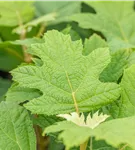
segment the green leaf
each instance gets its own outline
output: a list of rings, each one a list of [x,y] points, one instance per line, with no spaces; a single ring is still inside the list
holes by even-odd
[[[123,117],[135,115],[135,99],[134,101],[135,93],[135,65],[130,66],[132,67],[127,68],[124,72],[124,74],[120,85],[121,85],[122,90],[121,97],[122,104],[120,108],[120,117]]]
[[[64,33],[62,34],[70,34],[71,38],[73,41],[81,39],[79,35],[76,31],[73,30],[71,26],[68,26],[60,32]]]
[[[36,65],[32,65],[22,66],[12,71],[13,80],[19,83],[19,85],[28,88],[32,88],[40,90],[44,94],[40,97],[34,99],[26,104],[25,103],[25,107],[34,113],[41,114],[54,115],[52,114],[67,113],[77,111],[84,112],[99,108],[110,103],[115,100],[120,96],[120,89],[118,85],[114,83],[103,83],[99,81],[99,75],[108,64],[110,61],[109,49],[105,48],[97,49],[87,56],[83,56],[82,53],[83,47],[81,41],[72,41],[69,35],[65,35],[59,32],[54,30],[55,31],[49,31],[45,34],[44,39],[45,42],[42,44],[34,44],[31,46],[30,53],[34,55],[39,57],[43,63],[43,66]]]
[[[55,20],[55,14],[51,13],[53,14],[49,14],[36,18],[36,19],[31,21],[24,25],[24,27],[33,26],[37,26],[39,24],[43,23],[47,24],[47,23]]]
[[[12,103],[3,102],[1,103],[0,104],[0,149],[5,150],[12,150],[10,149],[19,150],[36,150],[36,141],[33,126],[32,128],[32,123],[30,120],[28,113],[23,107],[16,105]]]
[[[126,67],[128,62],[127,62],[129,54],[128,53],[128,52],[122,49],[123,50],[119,50],[115,52],[112,52],[111,55],[111,61],[108,65],[103,71],[100,75],[99,79],[104,82],[117,82],[120,77],[122,76],[124,68]],[[95,34],[94,35],[89,38],[91,39],[86,39],[84,44],[84,48],[83,53],[84,55],[88,55],[91,52],[97,48],[104,47],[108,46],[107,45],[107,43],[99,36]]]
[[[41,39],[35,37],[33,38],[27,38],[23,40],[17,40],[12,42],[12,44],[19,45],[24,45],[28,47],[32,45],[31,44],[37,43],[41,43],[45,42]]]
[[[7,91],[11,84],[12,83],[8,80],[0,78],[0,101],[4,100],[4,97]]]
[[[12,29],[13,31],[14,27],[0,26],[0,36],[3,42],[4,41],[11,41],[12,40],[13,41],[17,39],[19,39],[19,35],[15,34],[13,34]]]
[[[108,42],[108,44],[111,49],[112,50],[123,49],[127,49],[135,47],[135,39],[134,41],[135,32],[134,28],[135,22],[133,18],[135,17],[135,14],[133,10],[133,2],[88,2],[96,11],[98,13],[94,14],[88,13],[74,15],[72,18],[72,20],[77,21],[82,28],[89,29],[93,29],[93,30],[102,32],[103,34],[106,38]],[[116,8],[115,13],[114,12],[114,8]]]
[[[25,101],[30,100],[34,98],[36,98],[42,95],[41,92],[35,89],[25,88],[20,86],[16,83],[12,84],[12,85],[8,91],[6,95],[6,101],[9,101],[18,103],[18,104]]]
[[[94,129],[91,129],[87,127],[79,126],[71,122],[67,121],[59,122],[54,125],[50,126],[45,129],[45,133],[47,134],[57,132],[63,131],[59,134],[59,139],[63,141],[67,148],[68,149],[74,146],[78,146],[86,141],[91,137],[95,137],[96,140],[104,140],[109,144],[115,147],[119,147],[122,144],[127,144],[133,148],[134,150],[135,148],[134,136],[135,132],[134,130],[135,122],[135,117],[129,117],[127,118],[117,119],[105,122],[100,125]]]
[[[102,1],[95,2],[89,1],[87,2],[86,0],[85,4],[86,3],[95,9],[96,12],[101,13],[105,15],[107,15],[112,18],[118,20],[120,20],[124,18],[131,13],[134,13],[134,11],[133,7],[134,3],[133,1],[126,2],[122,2],[118,1],[120,2],[111,1],[101,2]],[[115,12],[114,10],[115,7]]]
[[[98,140],[98,141],[93,138],[92,139],[92,150],[119,150],[115,148],[108,144],[104,141],[102,140]],[[89,149],[88,148],[88,150],[89,150]]]
[[[39,115],[36,119],[35,117],[33,121],[34,123],[35,124],[39,126],[43,129],[46,127],[47,127],[55,123],[63,120],[64,119],[59,118],[61,117],[51,116]]]
[[[85,39],[84,46],[83,54],[86,55],[90,54],[93,50],[98,49],[96,48],[108,47],[106,42],[104,41],[106,40],[104,40],[99,36],[97,34],[93,34],[89,39]]]
[[[11,41],[4,41],[6,42],[1,42],[0,45],[0,70],[9,71],[13,69],[19,65],[23,60],[23,55],[21,47],[12,43]]]
[[[2,2],[1,0],[0,5],[0,26],[17,26],[28,21],[32,19],[34,14],[34,7],[32,6],[33,2],[20,2],[14,1],[13,3],[13,1],[9,3],[10,2]]]
[[[115,52],[114,51],[111,55],[111,61],[108,65],[103,71],[100,75],[100,80],[104,82],[117,82],[122,75],[124,70],[127,66],[128,62],[128,58],[129,54],[128,52],[122,49],[120,50],[119,50]]]
[[[81,2],[77,1],[79,2],[62,1],[56,2],[52,1],[54,2],[49,1],[51,2],[48,1],[44,2],[46,1],[42,2],[44,1],[38,2],[40,1],[36,2],[35,1],[36,13],[38,17],[46,14],[51,14],[49,13],[53,14],[54,13],[56,17],[56,20],[52,22],[49,23],[51,24],[55,24],[57,23],[70,21],[69,16],[70,16],[76,13],[79,13],[81,9]]]
[[[13,32],[17,33],[21,33],[21,30],[24,28],[28,29],[27,28],[29,27],[38,26],[40,23],[42,27],[43,26],[45,29],[45,25],[46,25],[55,20],[55,14],[51,13],[53,14],[48,14],[37,18],[33,20],[28,22],[22,26],[20,26],[14,29]]]
[[[135,64],[135,51],[133,51],[130,55],[128,59],[128,67],[129,67],[133,64]]]
[[[24,61],[22,49],[20,45],[26,45],[24,46],[29,47],[31,44],[36,43],[41,43],[45,42],[41,39],[37,38],[28,38],[24,40],[7,41],[1,42],[0,45],[0,69],[5,71],[9,71],[13,69],[19,65],[22,61]]]
[[[60,143],[58,143],[54,137],[50,137],[50,142],[48,148],[48,150],[63,150],[64,149],[64,145]]]
[[[120,107],[122,102],[121,103],[121,99],[119,99],[106,106],[102,107],[102,111],[107,114],[111,116],[111,119],[114,119],[119,118]]]

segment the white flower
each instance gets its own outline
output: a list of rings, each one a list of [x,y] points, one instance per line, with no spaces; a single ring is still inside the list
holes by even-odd
[[[65,119],[74,123],[80,126],[86,126],[92,129],[93,129],[99,125],[99,124],[103,122],[109,117],[108,115],[104,115],[102,114],[98,115],[98,111],[92,115],[94,116],[92,118],[89,113],[86,119],[86,123],[85,120],[85,118],[83,112],[80,116],[75,112],[74,112],[70,114],[62,114],[56,116],[60,117],[65,118]]]
[[[102,113],[99,115],[98,114],[98,110],[95,114],[94,112],[92,119],[89,113],[86,120],[86,125],[91,128],[93,129],[98,126],[98,125],[106,120],[109,116],[105,114],[104,116]]]

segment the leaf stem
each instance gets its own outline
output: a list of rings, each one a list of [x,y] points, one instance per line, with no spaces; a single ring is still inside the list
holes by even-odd
[[[16,10],[16,14],[18,19],[19,25],[21,29],[20,38],[20,40],[24,40],[26,38],[26,34],[27,32],[23,24],[23,22],[20,14],[19,11]],[[22,47],[24,55],[24,61],[29,63],[30,61],[31,63],[31,55],[26,52],[27,47],[23,45],[22,46]]]
[[[39,37],[43,36],[43,34],[45,31],[45,25],[46,24],[42,23],[38,32],[36,36],[36,37],[41,38]]]
[[[75,96],[75,92],[72,92],[72,96],[74,101],[75,108],[78,115],[79,115],[79,111],[77,103]]]
[[[79,111],[76,98],[75,95],[75,91],[74,93],[73,88],[68,75],[67,71],[65,71],[68,82],[69,85],[72,92],[72,96],[74,103],[75,109],[77,114],[79,115]]]
[[[118,150],[124,150],[128,145],[129,144],[126,144],[121,148]]]
[[[88,139],[87,141],[80,145],[80,150],[86,150],[88,142]]]
[[[90,150],[94,149],[93,148],[93,145],[92,144],[93,140],[91,136],[90,141]]]
[[[37,150],[47,150],[47,149],[49,142],[49,137],[45,136],[43,138],[42,134],[42,130],[39,126],[35,125],[34,124],[35,134],[36,132],[37,146]]]

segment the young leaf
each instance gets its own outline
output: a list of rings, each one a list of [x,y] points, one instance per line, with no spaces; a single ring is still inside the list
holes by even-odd
[[[134,149],[135,149],[134,135],[135,133],[134,129],[135,123],[135,117],[128,117],[130,118],[117,119],[109,121],[103,123],[97,127],[93,129],[87,127],[79,126],[71,122],[67,121],[59,122],[54,125],[50,126],[45,129],[45,132],[46,134],[51,133],[63,131],[59,134],[59,139],[63,141],[67,148],[68,149],[74,146],[78,146],[83,143],[89,139],[89,137],[95,137],[96,140],[104,140],[109,144],[115,147],[117,147],[124,143],[129,145],[130,146]]]
[[[121,84],[120,84],[122,89],[121,98],[122,104],[120,108],[120,117],[123,117],[135,115],[135,81],[134,83],[135,79],[135,65],[130,66],[132,67],[127,68],[124,72],[124,73]]]
[[[95,9],[97,13],[95,14],[87,13],[74,15],[72,18],[72,20],[77,21],[82,28],[88,29],[92,28],[91,29],[102,32],[103,34],[107,39],[109,46],[111,49],[112,50],[123,49],[127,48],[126,49],[135,47],[135,41],[133,37],[135,36],[134,27],[135,22],[133,21],[135,16],[135,14],[133,10],[133,2],[100,2],[86,2],[93,6]],[[113,12],[114,8],[116,8],[115,13]]]
[[[94,50],[91,54],[87,56],[83,56],[82,53],[83,47],[81,41],[72,41],[69,35],[65,35],[59,32],[54,30],[55,31],[49,31],[45,34],[44,39],[45,42],[42,44],[33,44],[30,50],[29,49],[30,53],[41,58],[43,64],[42,66],[32,65],[22,66],[12,71],[13,79],[21,86],[29,88],[35,88],[41,91],[44,94],[40,97],[34,99],[26,104],[25,103],[25,107],[34,113],[51,115],[56,114],[62,114],[77,111],[83,112],[92,110],[108,104],[115,100],[119,97],[120,93],[120,89],[118,85],[114,83],[103,83],[98,80],[100,74],[110,61],[110,57],[108,48],[102,48]]]
[[[36,141],[34,131],[32,126],[32,122],[30,120],[28,113],[24,108],[14,104],[13,103],[1,102],[0,105],[0,149],[5,150],[12,150],[10,149],[19,150],[36,150]]]

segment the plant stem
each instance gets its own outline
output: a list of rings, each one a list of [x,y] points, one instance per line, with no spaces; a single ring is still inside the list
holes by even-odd
[[[73,88],[68,75],[67,71],[65,71],[68,82],[69,85],[72,93],[72,97],[73,99],[76,112],[78,115],[79,117],[80,113],[79,115],[79,109],[77,103],[77,101],[75,95],[75,91],[74,93]]]
[[[19,11],[16,11],[16,14],[18,18],[19,25],[21,29],[20,38],[20,40],[22,40],[26,39],[26,34],[27,32],[23,24],[23,22],[20,14]],[[31,55],[26,52],[27,48],[26,46],[22,45],[22,47],[24,55],[24,61],[28,63],[31,62]]]
[[[41,38],[39,37],[43,36],[43,34],[45,31],[45,25],[46,24],[42,23],[38,32],[36,36],[36,37]]]
[[[37,145],[37,150],[47,150],[49,142],[49,137],[45,136],[43,138],[42,134],[42,130],[39,126],[35,125],[34,128],[36,133]]]
[[[90,150],[94,149],[93,148],[93,145],[92,144],[93,140],[91,136],[90,141]]]
[[[126,144],[121,148],[118,150],[124,150],[128,145],[129,144]]]
[[[87,141],[80,145],[80,150],[86,150],[88,142],[88,139]]]

